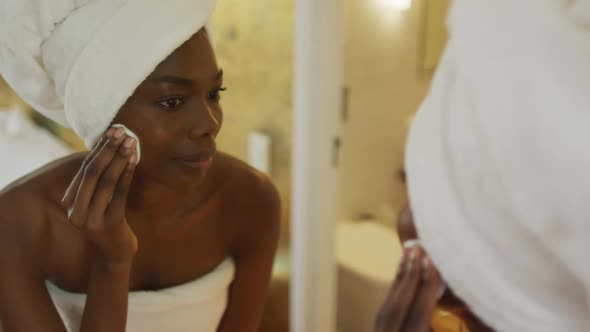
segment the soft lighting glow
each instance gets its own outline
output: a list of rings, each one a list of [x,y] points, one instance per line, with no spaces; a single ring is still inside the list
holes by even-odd
[[[412,0],[381,0],[381,2],[389,7],[390,7],[397,10],[402,11],[408,10],[411,6],[412,4]]]

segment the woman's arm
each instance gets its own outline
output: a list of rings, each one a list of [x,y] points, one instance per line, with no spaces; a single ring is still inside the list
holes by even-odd
[[[258,331],[262,316],[279,236],[281,211],[279,197],[273,185],[265,182],[261,193],[254,198],[259,202],[250,215],[251,216],[245,224],[248,228],[237,244],[235,257],[237,266],[235,278],[230,290],[228,306],[218,330],[222,332],[254,332]]]
[[[85,306],[80,330],[84,332],[99,331],[126,331],[129,281],[133,260],[138,247],[137,238],[127,223],[125,216],[127,198],[137,160],[135,154],[135,140],[131,137],[126,137],[123,130],[110,128],[102,139],[88,156],[66,192],[62,201],[64,208],[68,209],[68,220],[81,231],[88,240],[93,252]]]
[[[84,332],[99,331],[125,331],[127,319],[128,294],[129,288],[129,280],[131,269],[131,264],[94,264],[87,292],[87,297],[82,321],[80,331]]]
[[[134,142],[125,138],[124,133],[109,130],[106,135],[87,157],[61,202],[68,211],[68,221],[80,230],[80,235],[86,239],[93,252],[85,307],[80,330],[86,332],[110,331],[125,331],[126,322],[129,279],[133,259],[137,250],[137,239],[126,222],[125,213],[127,195],[136,163],[133,155]],[[23,198],[15,198],[17,204],[7,204],[6,195],[1,202],[5,208],[0,210],[0,238],[0,266],[3,272],[0,276],[0,319],[6,331],[66,331],[44,285],[46,275],[45,271],[52,270],[51,266],[45,266],[53,241],[57,241],[51,231],[51,222],[60,222],[53,220],[45,220],[39,206],[17,202]],[[7,216],[8,207],[18,211]]]
[[[6,247],[7,242],[4,238],[0,238],[2,244],[0,250],[0,281],[0,320],[4,332],[22,331],[33,332],[65,332],[66,330],[46,288],[42,272],[36,268],[37,263],[25,252]],[[91,277],[87,303],[84,314],[85,326],[81,327],[81,331],[124,331],[126,311],[127,298],[129,271],[123,267],[119,270],[106,268],[101,271],[96,269]],[[113,317],[117,314],[116,310],[122,318]],[[117,306],[122,307],[119,311]]]
[[[36,251],[30,245],[32,241],[24,238],[21,231],[6,219],[2,218],[0,222],[0,272],[0,322],[4,332],[22,331],[39,332],[66,332],[65,327],[60,318],[46,289]]]

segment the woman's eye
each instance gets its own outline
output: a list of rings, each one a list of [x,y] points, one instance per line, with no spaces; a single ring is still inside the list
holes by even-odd
[[[209,92],[208,96],[209,100],[215,101],[219,101],[221,97],[220,92],[223,91],[227,90],[227,88],[219,88],[214,90],[210,92]]]
[[[167,109],[172,110],[177,108],[181,106],[184,102],[185,101],[180,98],[170,98],[159,102],[159,106],[160,105]]]

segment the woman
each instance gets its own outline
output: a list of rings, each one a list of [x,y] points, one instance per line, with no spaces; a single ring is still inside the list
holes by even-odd
[[[491,329],[501,331],[557,331],[580,332],[589,331],[590,266],[587,259],[590,209],[589,200],[590,177],[586,176],[590,167],[590,156],[587,151],[590,98],[588,91],[590,84],[589,1],[475,0],[455,0],[451,6],[448,22],[450,38],[429,93],[414,121],[407,145],[405,168],[408,172],[408,190],[413,218],[420,241],[445,282],[469,309]],[[415,294],[427,294],[427,305],[418,307],[423,323],[415,331],[425,331],[437,296],[434,288],[422,289],[414,281],[406,287],[399,283],[393,288],[413,299]],[[389,306],[382,315],[393,321],[405,321],[405,303],[397,301],[398,306]],[[399,331],[397,324],[387,331]]]
[[[209,35],[203,27],[213,10],[216,1],[85,1],[78,2],[2,0],[0,9],[5,27],[12,27],[16,38],[4,33],[0,50],[0,69],[7,80],[25,100],[56,119],[64,116],[92,149],[51,163],[5,189],[0,196],[0,270],[0,320],[5,331],[257,331],[278,238],[280,211],[278,195],[270,181],[239,160],[216,150],[215,141],[223,123],[219,92],[224,90],[222,70],[218,67]],[[33,33],[41,39],[43,61],[25,57],[38,51],[39,42],[28,49],[16,39]],[[35,73],[36,87],[23,75]],[[22,25],[43,22],[49,17],[50,25]],[[121,124],[137,134],[138,139],[123,127],[110,124]]]

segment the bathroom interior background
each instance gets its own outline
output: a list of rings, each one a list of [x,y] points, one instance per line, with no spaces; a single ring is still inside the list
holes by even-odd
[[[446,38],[443,22],[449,0],[343,0],[345,4],[345,81],[343,85],[343,98],[340,170],[340,218],[342,223],[369,219],[394,233],[396,216],[407,201],[402,173],[405,139],[412,117],[426,93],[435,67]],[[289,245],[291,179],[293,46],[295,0],[220,0],[212,24],[212,32],[219,63],[225,74],[225,85],[229,88],[222,97],[225,119],[219,142],[219,148],[248,162],[248,137],[253,132],[260,132],[270,138],[270,174],[281,195],[283,203],[281,242],[264,322],[263,331],[287,331],[288,311]],[[76,150],[83,150],[84,146],[71,131],[57,126],[33,112],[31,114],[39,124],[48,128]],[[18,103],[29,112],[0,78],[0,109]],[[353,253],[357,242],[349,239],[343,244]],[[395,261],[400,252],[391,252],[389,261]],[[391,265],[387,273],[393,275],[395,266]]]

